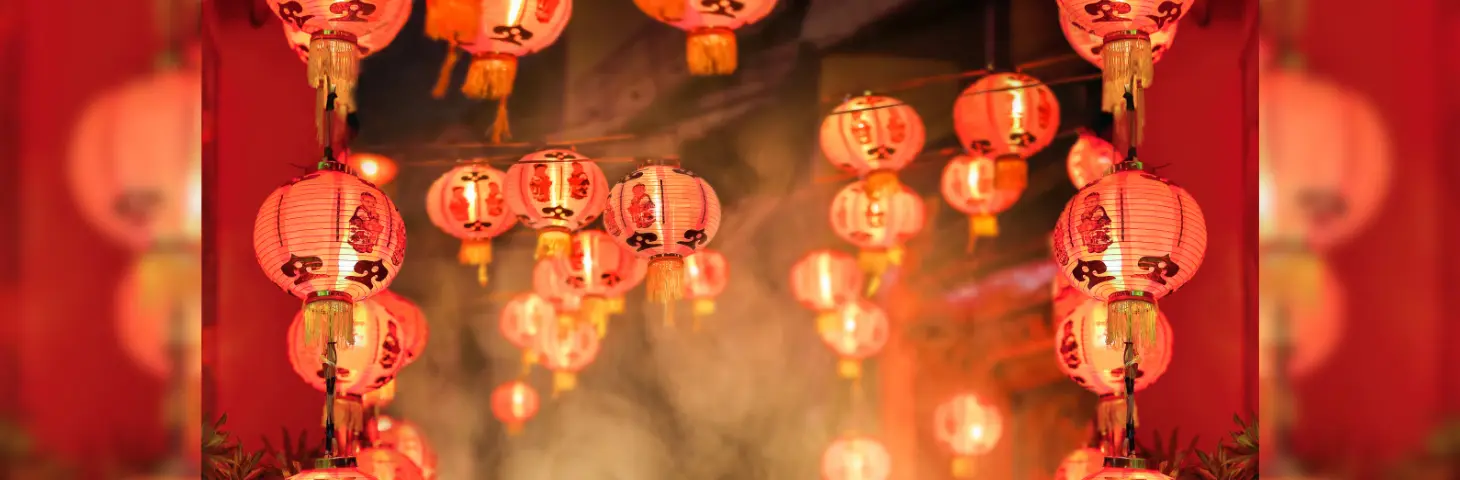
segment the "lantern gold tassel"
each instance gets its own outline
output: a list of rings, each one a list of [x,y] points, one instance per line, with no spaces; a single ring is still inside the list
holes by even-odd
[[[511,95],[516,74],[518,62],[517,57],[508,54],[496,53],[489,53],[482,55],[474,56],[470,64],[467,75],[462,87],[462,92],[469,98],[481,100],[502,100]]]
[[[355,339],[355,327],[353,305],[349,300],[336,297],[317,297],[305,302],[303,312],[306,345],[316,345],[329,342],[339,342],[353,346]]]
[[[1143,111],[1144,98],[1143,90],[1152,85],[1154,75],[1152,43],[1147,35],[1136,33],[1124,33],[1107,36],[1101,51],[1103,66],[1103,82],[1102,109],[1114,115],[1116,128],[1129,130],[1130,120],[1125,119],[1126,111],[1125,95],[1129,89],[1134,88],[1135,111],[1134,132],[1126,131],[1126,136],[1118,138],[1126,138],[1131,146],[1140,146],[1144,124]]]
[[[1323,259],[1306,247],[1279,248],[1271,247],[1263,249],[1259,269],[1259,289],[1265,302],[1274,301],[1288,301],[1298,306],[1311,308],[1317,300],[1316,292],[1321,289],[1320,285],[1325,267]]]
[[[997,219],[994,215],[981,214],[969,216],[969,228],[968,241],[966,249],[966,253],[973,253],[976,240],[980,237],[998,237],[998,224]]]
[[[449,87],[452,74],[459,59],[459,52],[456,44],[452,43],[448,43],[448,50],[439,72],[437,82],[434,87],[432,93],[433,98],[440,99],[445,97],[446,92]]]
[[[522,369],[521,374],[522,377],[527,377],[531,372],[534,365],[538,363],[538,354],[535,349],[528,348],[523,350],[521,360]]]
[[[197,280],[201,274],[201,260],[196,249],[188,248],[176,250],[158,250],[149,252],[143,255],[138,265],[138,280],[142,291],[139,299],[140,307],[143,311],[162,311],[171,306],[169,303],[197,297],[199,293],[199,289]]]
[[[610,301],[604,297],[596,296],[586,296],[582,298],[579,314],[583,322],[594,327],[600,339],[606,336],[610,306]]]
[[[686,50],[689,74],[697,76],[706,76],[729,75],[737,69],[737,43],[734,31],[728,28],[719,27],[697,28],[688,33]]]
[[[489,142],[494,144],[498,144],[511,139],[511,133],[508,114],[507,103],[507,99],[505,97],[498,101],[498,108],[491,127]]]
[[[647,293],[651,302],[667,304],[683,297],[683,274],[684,264],[682,256],[663,255],[654,257],[650,262],[647,278]]]
[[[874,199],[887,198],[892,194],[894,194],[903,187],[894,170],[883,170],[872,171],[865,177],[865,192],[869,199]]]
[[[567,252],[571,242],[571,233],[565,230],[559,229],[546,229],[540,231],[538,235],[538,242],[535,257],[537,261],[545,258],[558,257]]]
[[[969,479],[974,478],[975,468],[975,463],[973,458],[965,456],[956,456],[952,461],[951,468],[953,477],[959,479]]]
[[[1156,304],[1148,297],[1126,298],[1110,300],[1107,305],[1107,318],[1108,332],[1106,343],[1109,346],[1121,345],[1128,341],[1132,342],[1140,352],[1154,346],[1156,342],[1158,312]]]
[[[314,38],[310,41],[307,68],[307,78],[311,87],[318,89],[325,88],[332,89],[335,95],[334,108],[335,114],[342,118],[355,110],[354,97],[354,90],[358,77],[361,54],[359,48],[353,41],[341,37],[325,35]],[[326,108],[322,101],[318,101],[317,111],[322,111]]]
[[[843,358],[838,360],[838,373],[842,378],[851,380],[860,379],[862,372],[862,366],[860,360]]]
[[[476,265],[478,268],[478,281],[481,286],[486,286],[488,282],[488,277],[487,266],[493,261],[493,252],[491,240],[464,240],[458,254],[458,261],[464,265]]]
[[[635,5],[652,17],[668,23],[676,23],[684,18],[687,3],[683,0],[634,0]]]
[[[519,422],[513,422],[505,424],[506,432],[509,437],[514,437],[520,435],[523,429],[523,424]]]
[[[555,399],[562,393],[574,390],[577,384],[576,375],[571,372],[555,371],[553,377],[553,384],[552,395]]]
[[[860,250],[859,255],[859,264],[867,279],[866,293],[868,297],[875,295],[880,288],[882,277],[888,269],[893,266],[902,265],[902,247],[893,247],[885,250]]]
[[[625,313],[625,299],[621,296],[616,297],[612,297],[608,299],[608,313],[616,315]]]

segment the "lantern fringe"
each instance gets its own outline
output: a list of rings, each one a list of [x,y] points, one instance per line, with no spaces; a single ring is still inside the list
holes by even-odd
[[[505,97],[498,101],[498,108],[491,126],[489,137],[490,143],[498,144],[511,139],[512,136],[510,128],[507,104],[508,99]]]
[[[563,255],[568,251],[572,238],[571,233],[565,230],[557,229],[546,229],[539,231],[537,248],[535,254],[534,260],[541,260],[545,258],[558,257]]]
[[[364,405],[360,399],[347,396],[333,398],[334,410],[334,424],[337,431],[342,432],[335,437],[343,441],[357,437],[364,427]],[[321,416],[322,427],[329,419],[328,406]]]
[[[181,251],[155,251],[144,254],[139,261],[137,276],[141,291],[139,297],[139,308],[143,311],[162,311],[173,306],[172,303],[183,299],[198,296],[198,280],[201,273],[201,262],[194,248]]]
[[[974,248],[978,238],[983,237],[997,237],[999,232],[997,219],[994,215],[982,214],[969,216],[969,231],[966,249],[966,253],[970,254],[974,252]]]
[[[358,77],[361,54],[358,46],[351,41],[338,38],[324,37],[311,40],[307,63],[307,77],[309,84],[319,92],[316,103],[316,125],[322,143],[327,145],[330,140],[325,133],[330,119],[325,118],[326,105],[328,101],[328,94],[331,90],[335,95],[333,110],[338,117],[343,118],[355,111],[354,91]]]
[[[689,73],[696,76],[708,76],[729,75],[737,69],[738,56],[736,36],[733,30],[726,28],[711,27],[697,29],[688,33],[687,40],[686,55]]]
[[[531,374],[532,369],[538,362],[538,353],[532,348],[523,349],[521,360],[521,369],[520,376],[525,378]]]
[[[448,50],[439,72],[437,81],[432,91],[432,97],[438,99],[443,99],[450,84],[452,74],[459,59],[460,54],[457,45],[452,42],[448,42]]]
[[[818,314],[815,321],[816,329],[819,334],[825,336],[837,330],[841,319],[839,313],[835,311],[823,312]]]
[[[685,14],[686,6],[687,2],[683,0],[634,0],[634,3],[643,11],[651,16],[667,23],[673,23],[682,20]]]
[[[469,98],[480,100],[502,100],[511,95],[517,70],[518,62],[516,57],[508,54],[491,53],[483,55],[475,56],[471,62],[461,91]]]
[[[854,380],[861,378],[862,372],[861,360],[843,358],[838,360],[838,372],[839,376],[845,379]]]
[[[1097,429],[1106,445],[1114,452],[1124,452],[1124,430],[1128,424],[1127,409],[1127,398],[1123,396],[1110,395],[1101,397],[1098,406],[1096,422],[1097,422]],[[1134,421],[1139,425],[1139,413],[1137,410]]]
[[[607,332],[608,320],[611,302],[606,298],[598,296],[585,296],[581,301],[579,313],[582,322],[594,327],[600,339],[605,337]]]
[[[321,298],[306,301],[303,307],[303,315],[306,345],[318,345],[322,343],[335,342],[353,346],[355,341],[355,328],[353,304],[347,300],[332,298]]]
[[[481,9],[483,3],[479,0],[432,0],[426,11],[425,32],[431,38],[451,42],[458,38],[474,36],[480,27]]]
[[[487,266],[493,261],[493,250],[491,240],[463,240],[461,247],[458,254],[458,261],[464,265],[476,265],[478,268],[478,283],[484,287],[488,284],[488,275]]]
[[[505,431],[509,437],[514,437],[520,435],[523,430],[524,425],[520,422],[511,422],[505,424]]]
[[[1107,306],[1107,324],[1108,332],[1106,344],[1110,346],[1121,345],[1130,340],[1138,350],[1143,351],[1156,345],[1158,313],[1156,304],[1146,299],[1122,299],[1109,302]]]
[[[974,478],[975,471],[975,460],[969,456],[955,456],[951,463],[951,470],[954,478],[963,479],[969,479]]]
[[[622,296],[616,296],[608,299],[608,312],[611,314],[623,314],[625,311],[625,298]]]
[[[860,250],[859,255],[859,264],[867,279],[866,296],[870,297],[875,295],[880,288],[882,277],[890,267],[902,265],[903,249],[899,246],[881,250]]]
[[[683,294],[684,265],[683,258],[679,256],[665,255],[655,257],[650,261],[647,279],[647,291],[650,301],[667,304],[675,300],[682,298]]]
[[[896,171],[883,169],[870,172],[865,178],[865,192],[868,198],[874,200],[887,197],[899,191],[902,187]]]
[[[1266,301],[1269,296],[1278,301],[1290,301],[1304,307],[1312,307],[1318,300],[1317,292],[1321,289],[1322,276],[1325,266],[1322,258],[1309,249],[1296,249],[1274,250],[1269,249],[1262,252],[1262,263],[1259,269],[1259,289]]]
[[[555,371],[553,377],[553,385],[552,394],[553,398],[557,398],[561,394],[576,389],[577,383],[577,379],[575,374],[571,372],[559,371]]]
[[[1103,110],[1114,115],[1118,138],[1126,138],[1130,146],[1140,146],[1144,124],[1144,89],[1152,85],[1154,74],[1152,44],[1148,37],[1128,37],[1109,40],[1104,43],[1101,53],[1103,64],[1103,85],[1102,104]],[[1131,120],[1126,118],[1127,112],[1124,96],[1131,87],[1135,88],[1133,95],[1135,99],[1135,132],[1129,131]],[[1125,130],[1125,136],[1119,135],[1121,130]]]
[[[666,327],[676,327],[675,305],[674,302],[670,301],[662,303],[663,322]]]

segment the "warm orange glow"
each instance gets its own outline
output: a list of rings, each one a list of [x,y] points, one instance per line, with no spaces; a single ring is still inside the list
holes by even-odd
[[[850,255],[839,251],[826,249],[809,252],[791,267],[790,282],[793,294],[800,303],[807,308],[817,312],[830,312],[860,296],[865,280],[856,259]]]
[[[934,428],[938,439],[955,454],[961,456],[973,456],[986,454],[994,448],[1001,437],[1003,420],[998,410],[974,394],[965,393],[955,396],[939,406],[934,415]]]
[[[824,480],[886,480],[891,477],[892,463],[890,455],[880,442],[872,438],[856,436],[847,436],[838,440],[828,447],[822,457],[822,476]]]
[[[494,391],[491,398],[493,415],[500,421],[510,426],[519,425],[531,419],[538,411],[540,407],[540,398],[536,390],[529,384],[520,380],[514,380],[498,386]]]
[[[391,159],[381,155],[369,153],[353,153],[345,162],[362,178],[378,186],[385,186],[394,180],[398,172],[398,165]]]

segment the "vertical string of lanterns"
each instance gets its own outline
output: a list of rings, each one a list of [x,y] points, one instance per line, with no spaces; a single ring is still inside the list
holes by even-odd
[[[445,173],[431,184],[427,192],[426,209],[431,222],[438,228],[463,242],[457,258],[462,265],[476,265],[478,284],[486,286],[488,279],[488,266],[492,261],[492,239],[505,233],[516,224],[517,218],[508,208],[505,198],[505,174],[480,162],[456,167]]]
[[[498,386],[492,394],[491,403],[493,415],[506,425],[509,434],[514,435],[520,432],[523,425],[535,415],[540,405],[539,394],[527,381],[532,371],[532,366],[539,362],[538,345],[538,336],[542,334],[547,325],[557,323],[557,312],[550,301],[534,293],[523,293],[516,296],[505,305],[499,316],[499,328],[504,337],[513,345],[522,350],[521,368],[517,378]]]
[[[538,231],[537,259],[567,253],[572,233],[592,223],[604,210],[607,181],[600,167],[590,159],[571,150],[549,149],[528,154],[508,169],[506,185],[506,198],[508,207],[523,224]]]
[[[635,5],[653,19],[687,32],[686,57],[688,70],[691,75],[702,76],[730,75],[737,69],[738,59],[737,43],[734,30],[758,22],[775,9],[776,0],[634,0]]]
[[[611,189],[604,219],[605,230],[641,258],[648,259],[647,292],[650,301],[664,304],[667,322],[673,301],[684,296],[684,257],[694,254],[707,245],[718,232],[721,218],[721,207],[714,189],[703,179],[681,166],[678,158],[642,159],[639,167]]]
[[[1138,412],[1127,401],[1127,393],[1124,383],[1127,372],[1135,381],[1132,393],[1137,393],[1159,380],[1170,364],[1172,351],[1173,338],[1170,325],[1164,314],[1159,313],[1155,346],[1140,351],[1140,363],[1128,370],[1122,350],[1106,343],[1110,324],[1104,304],[1100,300],[1087,299],[1082,305],[1065,315],[1056,326],[1055,351],[1058,368],[1075,383],[1097,395],[1099,400],[1095,426],[1100,438],[1097,448],[1105,454],[1115,455],[1125,451],[1126,425],[1138,426]]]

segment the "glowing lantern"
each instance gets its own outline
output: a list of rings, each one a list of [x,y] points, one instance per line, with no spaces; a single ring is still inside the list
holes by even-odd
[[[1105,457],[1104,462],[1104,467],[1083,480],[1174,480],[1158,471],[1146,469],[1146,465],[1144,460],[1136,458]]]
[[[534,293],[524,293],[516,296],[505,305],[500,315],[499,324],[500,331],[509,342],[523,351],[522,362],[525,370],[537,362],[536,345],[537,337],[546,325],[557,320],[557,311],[549,301]]]
[[[818,313],[818,326],[825,321],[822,317],[835,316],[838,309],[848,303],[860,298],[864,283],[864,276],[855,258],[838,250],[823,249],[810,252],[791,267],[790,283],[793,295],[804,306]]]
[[[1113,445],[1120,444],[1128,420],[1126,399],[1124,345],[1108,345],[1108,335],[1111,327],[1105,305],[1097,300],[1087,300],[1085,304],[1060,322],[1056,329],[1055,351],[1058,368],[1076,383],[1101,397],[1096,421],[1098,430]],[[1136,360],[1135,391],[1141,391],[1158,380],[1167,369],[1171,361],[1173,337],[1170,324],[1163,313],[1157,312],[1158,318],[1154,332],[1155,343],[1141,349]]]
[[[1158,176],[1139,170],[1140,162],[1128,161],[1117,166],[1117,171],[1082,189],[1068,202],[1055,227],[1054,258],[1073,286],[1092,297],[1106,302],[1110,319],[1108,345],[1133,341],[1139,350],[1157,346],[1157,300],[1188,282],[1201,265],[1206,246],[1206,226],[1200,207],[1187,191]]]
[[[533,2],[521,0],[438,0],[427,6],[427,34],[433,38],[445,41],[451,46],[433,95],[439,98],[443,97],[457,58],[456,46],[473,55],[462,91],[468,98],[497,100],[510,96],[517,68],[517,58],[543,49],[553,44],[562,33],[571,16],[572,0],[540,0]]]
[[[422,469],[403,453],[389,448],[374,447],[361,450],[356,455],[360,471],[378,480],[424,480],[428,478],[423,473]]]
[[[554,372],[553,396],[574,389],[576,385],[576,374],[595,360],[601,346],[601,338],[592,326],[577,323],[549,322],[537,337],[537,349],[540,356],[539,360],[544,367]]]
[[[976,238],[983,236],[990,237],[997,236],[998,230],[996,215],[1010,208],[1022,194],[1027,184],[1027,166],[1024,160],[1016,157],[1002,157],[995,159],[985,156],[960,155],[951,159],[942,172],[941,189],[944,198],[951,206],[969,216],[969,237],[968,250],[972,250]]]
[[[354,347],[336,349],[335,374],[336,382],[335,421],[344,430],[358,432],[363,425],[363,401],[362,396],[389,383],[404,365],[399,321],[373,299],[359,303],[354,311]],[[325,359],[326,350],[324,346],[303,341],[301,331],[304,327],[301,312],[290,325],[287,343],[290,362],[296,373],[310,386],[322,392],[327,392]]]
[[[888,318],[881,308],[867,300],[860,300],[848,303],[838,309],[835,316],[824,317],[817,327],[824,342],[841,357],[838,370],[841,377],[853,379],[861,376],[861,361],[880,352],[889,339],[891,327]]]
[[[880,282],[881,277],[890,266],[901,265],[903,243],[921,231],[926,220],[923,202],[913,190],[903,186],[897,193],[873,198],[866,194],[866,182],[855,182],[842,189],[832,201],[830,209],[830,224],[840,238],[860,248],[859,262],[870,283],[868,290],[875,293]]]
[[[390,290],[384,290],[370,298],[382,307],[393,317],[398,321],[400,328],[400,340],[403,350],[405,365],[413,363],[424,350],[429,338],[429,326],[423,312],[420,307],[410,300]]]
[[[769,14],[775,7],[775,0],[745,0],[727,1],[683,0],[635,0],[635,4],[653,19],[688,32],[686,52],[688,69],[691,74],[699,76],[728,75],[736,70],[738,57],[735,30],[759,21]]]
[[[1087,295],[1070,285],[1069,280],[1061,273],[1056,270],[1051,283],[1051,290],[1053,310],[1053,314],[1051,318],[1064,319],[1091,300]]]
[[[326,90],[335,93],[334,107],[338,115],[343,116],[355,110],[354,91],[362,57],[383,48],[393,39],[410,15],[411,0],[267,0],[269,7],[284,23],[286,33],[293,30],[311,35],[307,49],[308,83],[313,88]],[[326,95],[318,95],[316,111],[321,112],[325,110]]]
[[[84,218],[110,239],[135,251],[143,251],[159,243],[185,242],[195,243],[201,240],[201,75],[197,65],[165,72],[127,83],[89,103],[72,132],[67,164],[70,189]]]
[[[685,257],[685,297],[693,302],[693,307],[696,317],[714,314],[715,309],[715,298],[723,292],[728,284],[728,263],[723,255],[719,251],[707,248],[689,256]]]
[[[392,23],[385,27],[375,30],[368,34],[356,38],[356,43],[359,47],[360,55],[362,59],[388,46],[398,34],[408,20],[410,15],[409,9],[401,15],[393,16],[388,20]],[[283,31],[288,43],[301,60],[307,64],[310,62],[310,47],[313,37],[311,33],[301,29],[293,22],[283,22]]]
[[[385,156],[371,153],[352,153],[344,163],[356,172],[359,177],[382,188],[393,181],[398,173],[398,166],[393,160]]]
[[[492,395],[492,409],[495,417],[505,425],[509,434],[514,435],[520,432],[524,424],[536,414],[540,406],[539,396],[535,389],[528,384],[520,380],[516,380],[497,386]]]
[[[1101,38],[1101,60],[1103,83],[1102,107],[1104,111],[1114,113],[1118,128],[1125,125],[1126,103],[1123,96],[1130,91],[1136,104],[1137,128],[1130,136],[1132,144],[1139,144],[1143,98],[1142,90],[1152,85],[1154,74],[1154,35],[1160,31],[1174,29],[1194,1],[1150,0],[1057,0],[1061,10],[1061,22],[1070,23],[1069,27]],[[1082,43],[1074,44],[1075,48],[1090,48]]]
[[[960,394],[941,404],[934,413],[935,435],[956,455],[952,468],[954,478],[972,478],[974,470],[974,457],[990,452],[998,442],[1002,433],[1002,419],[995,406],[985,403],[974,394]]]
[[[316,460],[314,469],[304,470],[286,480],[379,480],[374,477],[366,474],[357,468],[358,463],[355,457],[339,457],[337,458],[327,458]]]
[[[1090,33],[1073,22],[1062,19],[1061,24],[1063,32],[1067,40],[1077,54],[1098,68],[1103,68],[1103,61],[1102,52],[1104,41],[1102,37]],[[1150,34],[1152,49],[1152,64],[1158,63],[1167,50],[1172,46],[1179,26],[1174,24],[1165,29],[1157,31]]]
[[[1054,480],[1084,480],[1101,469],[1103,460],[1103,454],[1099,449],[1091,448],[1082,448],[1073,451],[1062,460],[1054,475]]]
[[[508,169],[506,183],[507,205],[523,224],[539,232],[537,257],[556,256],[566,252],[572,232],[592,223],[603,212],[608,184],[601,169],[590,159],[570,150],[550,149],[528,154]]]
[[[1286,361],[1289,377],[1299,377],[1307,375],[1323,364],[1332,355],[1343,335],[1345,320],[1344,300],[1346,296],[1342,283],[1325,264],[1318,262],[1313,273],[1318,277],[1310,292],[1291,293],[1271,285],[1275,280],[1267,270],[1282,267],[1269,264],[1266,254],[1261,269],[1259,309],[1259,339],[1266,353],[1259,355],[1259,374],[1263,379],[1271,376],[1275,371],[1273,348],[1287,348]]]
[[[895,194],[901,189],[897,177],[897,172],[916,159],[922,151],[926,138],[925,127],[920,117],[912,107],[894,98],[869,93],[848,100],[837,107],[823,120],[819,137],[821,149],[827,160],[840,169],[857,175],[868,183],[867,195]]]
[[[383,415],[373,417],[366,431],[369,440],[374,447],[398,452],[415,466],[419,467],[422,477],[426,480],[435,480],[438,460],[437,455],[419,426],[412,422]]]
[[[887,480],[891,474],[891,458],[885,447],[877,440],[859,436],[845,436],[832,443],[823,454],[821,463],[823,480]]]
[[[1264,92],[1259,101],[1259,199],[1259,237],[1265,244],[1288,243],[1305,245],[1322,253],[1347,241],[1369,224],[1387,196],[1395,160],[1393,143],[1382,117],[1372,103],[1357,93],[1300,71],[1270,70],[1259,75],[1259,86]]]
[[[396,394],[396,383],[393,378],[379,388],[369,392],[362,396],[362,404],[364,408],[377,410],[386,407],[394,401]]]
[[[1090,132],[1082,129],[1079,133],[1079,137],[1068,154],[1067,167],[1070,179],[1076,188],[1081,188],[1092,183],[1105,175],[1117,164],[1124,160],[1124,155],[1118,152],[1113,145]]]
[[[608,299],[616,293],[620,283],[633,274],[633,270],[637,267],[638,259],[634,253],[622,247],[613,236],[595,228],[578,232],[572,238],[568,256],[548,260],[561,270],[570,291],[582,299],[579,311],[598,331],[600,336],[605,335],[610,307]]]
[[[318,171],[295,179],[275,190],[262,204],[255,224],[254,245],[259,264],[274,283],[304,301],[304,332],[312,343],[318,339],[349,342],[353,337],[353,304],[387,288],[403,264],[406,244],[405,225],[393,202],[373,185],[356,177],[342,163],[322,162]]]
[[[201,375],[201,291],[197,280],[201,274],[201,262],[197,251],[190,249],[170,254],[151,253],[143,256],[120,282],[115,298],[117,329],[122,348],[138,365],[154,376],[164,378],[170,376],[176,363],[171,350],[173,342],[180,342],[185,354],[181,361],[189,378]]]
[[[539,260],[534,268],[533,273],[533,292],[545,299],[555,307],[560,322],[573,323],[573,315],[579,310],[582,300],[580,296],[570,288],[567,282],[566,274],[549,260]]]
[[[505,198],[505,173],[482,164],[469,164],[456,167],[444,174],[431,184],[427,192],[426,207],[429,218],[436,227],[463,242],[457,258],[461,264],[478,266],[478,283],[484,287],[487,283],[487,266],[492,260],[492,239],[508,231],[516,222],[516,218],[508,208]]]
[[[628,276],[625,280],[616,285],[609,299],[609,313],[618,314],[625,312],[625,301],[624,297],[634,288],[643,283],[647,276],[649,263],[648,259],[636,256],[636,261]],[[626,248],[621,245],[620,248]]]
[[[961,143],[969,154],[992,157],[998,159],[1025,159],[1048,146],[1057,134],[1060,121],[1058,101],[1050,88],[1035,78],[1019,73],[996,73],[981,78],[962,92],[956,101],[953,110],[955,131]]]
[[[721,218],[721,207],[714,189],[703,179],[680,167],[677,158],[647,162],[611,189],[604,221],[606,230],[640,257],[649,259],[648,294],[650,300],[665,303],[683,297],[683,257],[693,254],[710,242],[718,231]]]

